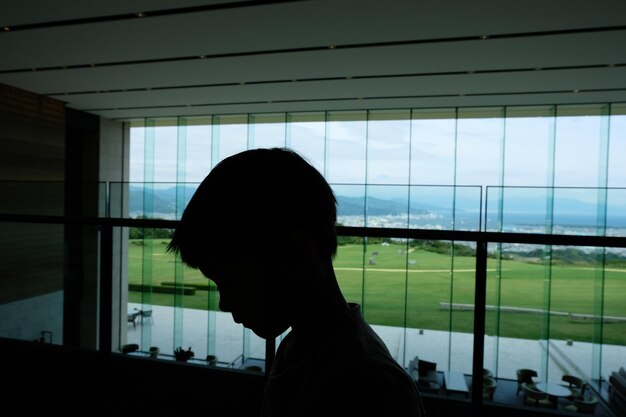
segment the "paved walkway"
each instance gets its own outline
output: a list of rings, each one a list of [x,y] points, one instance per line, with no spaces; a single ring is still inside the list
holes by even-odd
[[[145,319],[134,327],[129,323],[127,329],[127,343],[138,343],[145,352],[151,346],[158,346],[162,354],[171,354],[176,347],[192,348],[197,359],[204,359],[208,353],[217,355],[221,363],[241,362],[241,358],[265,358],[265,341],[233,321],[229,313],[158,306],[152,306],[152,321]],[[558,382],[565,372],[585,378],[591,377],[593,360],[600,351],[600,346],[595,347],[590,343],[574,342],[570,345],[563,340],[544,341],[485,336],[485,367],[491,369],[499,378],[516,379],[515,371],[520,368],[530,368],[538,371],[540,380],[544,378],[547,367],[548,380]],[[407,329],[397,327],[373,325],[375,330],[385,342],[394,357],[405,365],[416,356],[436,363],[441,371],[449,369],[471,375],[473,334],[451,333],[446,331]],[[602,345],[602,375],[607,379],[611,372],[625,366],[626,346]],[[140,304],[128,303],[128,312],[143,308]],[[214,335],[215,346],[208,345],[209,331]]]

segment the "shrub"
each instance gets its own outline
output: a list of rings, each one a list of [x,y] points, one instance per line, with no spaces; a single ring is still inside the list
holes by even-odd
[[[194,295],[197,289],[192,287],[186,286],[153,286],[141,284],[136,284],[130,283],[128,289],[129,291],[148,292],[157,293],[174,294],[182,292],[183,295]]]

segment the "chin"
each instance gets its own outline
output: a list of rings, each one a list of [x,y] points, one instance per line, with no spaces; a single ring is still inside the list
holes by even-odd
[[[272,329],[262,328],[251,328],[253,327],[249,328],[258,336],[264,339],[268,339],[275,338],[279,336],[287,330],[289,328],[276,328]]]

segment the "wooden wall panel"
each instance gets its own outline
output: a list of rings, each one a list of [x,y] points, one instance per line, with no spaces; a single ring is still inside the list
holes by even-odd
[[[59,101],[0,84],[0,214],[27,214],[60,215],[64,213],[65,145],[65,105]],[[63,288],[64,231],[62,226],[57,226],[11,223],[0,223],[0,304],[60,290]]]
[[[65,107],[62,102],[4,85],[0,84],[0,144],[2,145],[0,155],[0,179],[9,180],[64,181],[65,129]]]

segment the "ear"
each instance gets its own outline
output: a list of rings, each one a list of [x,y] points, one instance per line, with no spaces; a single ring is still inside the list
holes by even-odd
[[[316,269],[316,250],[310,237],[306,232],[299,230],[290,230],[282,234],[275,242],[274,253],[279,257],[276,259],[279,263],[277,267],[284,270],[282,276],[289,279],[294,283],[297,281],[310,281]]]

